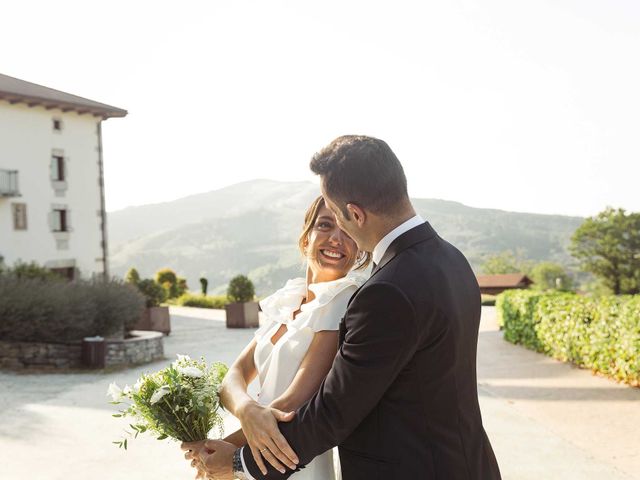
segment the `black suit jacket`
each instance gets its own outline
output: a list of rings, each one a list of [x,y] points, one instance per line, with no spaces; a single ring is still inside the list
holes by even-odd
[[[499,468],[482,424],[478,400],[476,377],[476,351],[481,308],[477,281],[465,257],[454,247],[439,237],[429,224],[425,223],[406,232],[392,243],[369,279],[352,297],[340,327],[340,347],[332,368],[316,394],[300,408],[293,422],[280,424],[281,431],[299,457],[302,466],[334,446],[339,445],[343,480],[387,480],[415,478],[430,480],[500,480]],[[248,448],[243,453],[248,470],[254,478],[282,479],[292,475],[291,469],[283,474],[270,467],[266,477],[259,471]]]

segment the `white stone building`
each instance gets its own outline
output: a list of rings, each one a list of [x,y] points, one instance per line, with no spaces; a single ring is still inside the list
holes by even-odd
[[[11,266],[17,261],[29,262],[33,261],[71,278],[89,278],[95,275],[109,275],[107,232],[104,194],[101,122],[112,117],[124,117],[128,113],[124,110],[0,74],[0,252],[5,264]]]

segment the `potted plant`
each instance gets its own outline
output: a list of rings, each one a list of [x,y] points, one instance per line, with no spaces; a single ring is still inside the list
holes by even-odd
[[[146,307],[142,314],[139,322],[135,325],[134,329],[139,330],[146,330],[157,331],[169,335],[171,330],[170,323],[169,307],[159,305],[166,300],[166,292],[163,287],[151,279],[138,280],[135,284],[141,293],[145,296],[146,302]]]
[[[226,324],[227,328],[257,328],[259,325],[259,312],[258,303],[254,301],[255,291],[253,283],[244,275],[235,276],[230,282],[226,293],[230,303],[225,306],[226,314]]]

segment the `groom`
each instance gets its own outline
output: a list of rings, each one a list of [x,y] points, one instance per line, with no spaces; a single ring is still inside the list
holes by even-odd
[[[275,438],[281,432],[297,455],[299,469],[330,448],[339,445],[343,480],[399,479],[478,480],[500,480],[499,468],[481,421],[476,382],[476,354],[480,312],[480,294],[475,277],[465,257],[416,214],[408,196],[406,178],[400,162],[385,141],[365,136],[344,136],[338,138],[314,156],[310,166],[312,171],[320,176],[323,196],[341,228],[356,241],[360,250],[372,251],[374,266],[371,277],[352,297],[340,327],[340,347],[331,370],[317,393],[299,409],[291,421],[274,425],[268,435]],[[248,448],[238,449],[222,441],[209,441],[201,457],[211,477],[218,479],[281,479],[289,477],[295,470],[289,469],[282,473],[270,466],[266,475],[262,474]]]

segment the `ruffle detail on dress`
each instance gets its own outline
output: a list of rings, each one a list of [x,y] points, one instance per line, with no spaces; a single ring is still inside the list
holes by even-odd
[[[315,331],[326,330],[337,330],[341,319],[345,312],[348,301],[351,296],[366,280],[366,276],[352,272],[345,277],[329,282],[322,282],[309,285],[309,289],[313,292],[315,296],[314,300],[301,306],[301,311],[295,319],[287,323],[288,328],[298,330],[303,328],[310,327]],[[347,295],[340,295],[347,290],[350,290]]]
[[[259,302],[262,311],[270,322],[275,322],[288,324],[294,313],[300,306],[300,304],[306,293],[306,280],[301,277],[288,280],[285,286]]]

